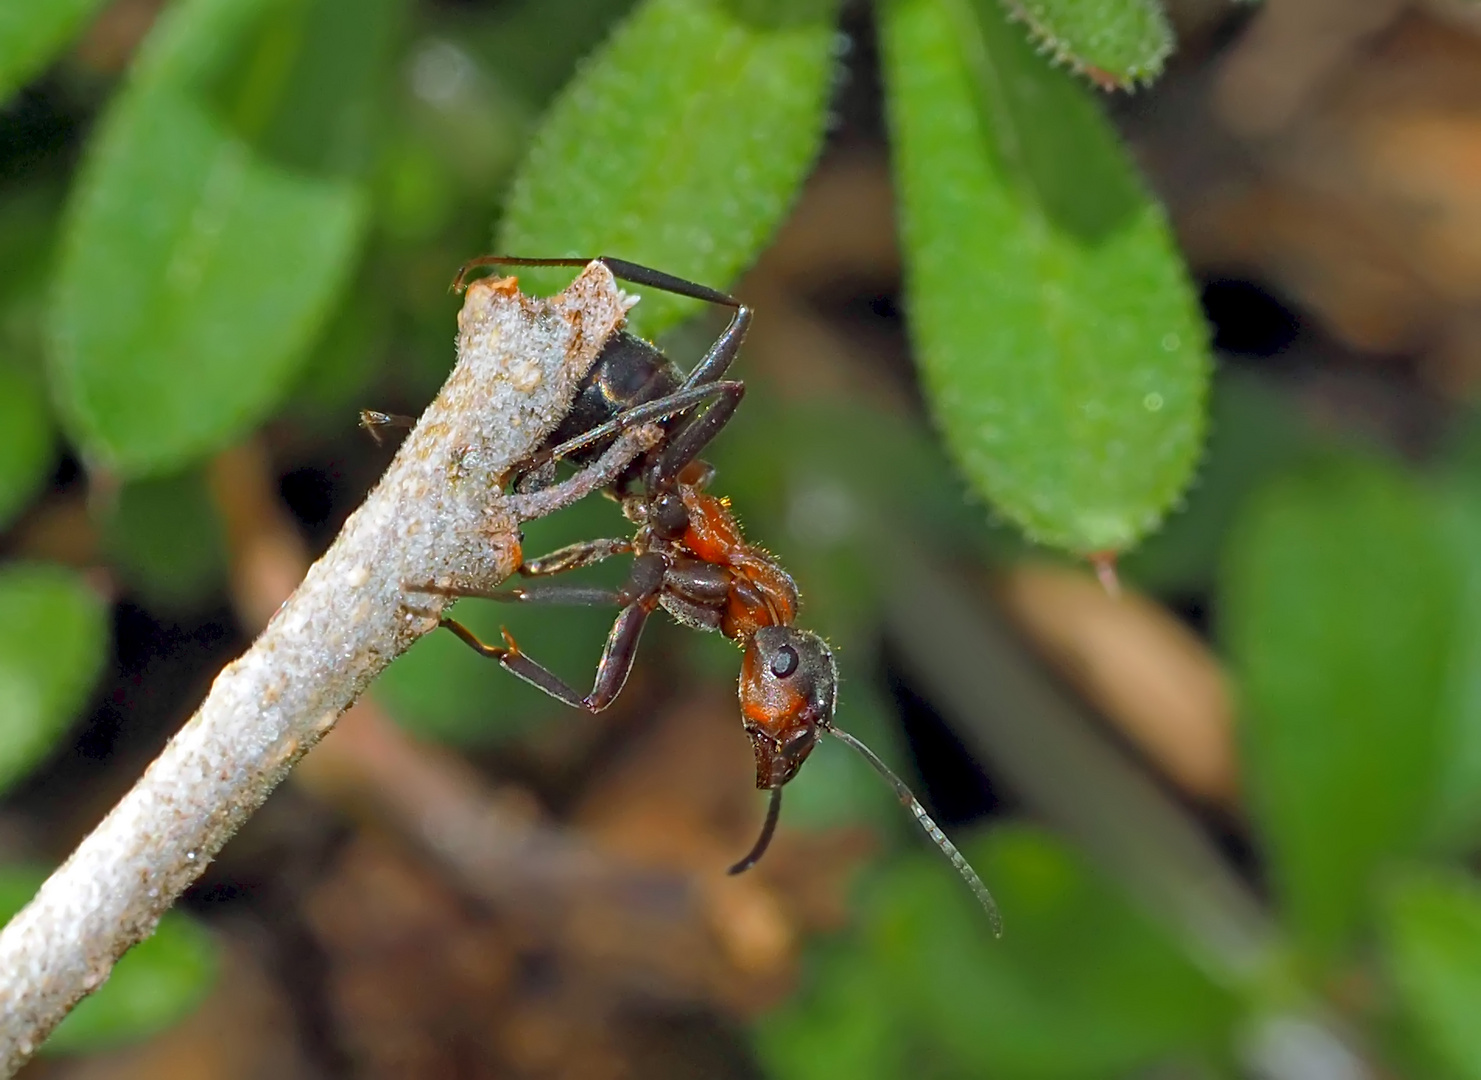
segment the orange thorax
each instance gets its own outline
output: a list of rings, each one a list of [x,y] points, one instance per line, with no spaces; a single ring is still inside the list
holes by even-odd
[[[728,509],[728,502],[689,486],[681,486],[681,494],[689,516],[689,526],[682,541],[685,548],[704,562],[732,568],[732,583],[720,631],[732,639],[744,639],[764,625],[792,625],[798,606],[797,588],[789,575],[779,567],[765,551],[747,544],[738,523]]]

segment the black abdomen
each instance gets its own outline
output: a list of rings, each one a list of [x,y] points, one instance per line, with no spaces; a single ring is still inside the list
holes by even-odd
[[[652,344],[624,331],[619,331],[609,340],[580,386],[569,412],[543,445],[548,448],[580,435],[611,419],[625,409],[665,396],[678,388],[684,379],[681,371]],[[577,463],[593,459],[612,443],[608,439],[571,457]]]

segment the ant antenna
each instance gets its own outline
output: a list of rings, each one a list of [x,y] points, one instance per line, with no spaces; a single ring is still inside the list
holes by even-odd
[[[867,745],[846,731],[828,725],[827,730],[837,738],[857,751],[894,789],[901,803],[909,809],[922,829],[934,842],[972,890],[988,917],[994,937],[1002,937],[1002,922],[999,910],[989,891],[978,875],[957,848],[928,814],[909,788]]]
[[[771,788],[771,795],[765,820],[760,835],[748,855],[727,870],[730,875],[737,875],[749,869],[757,863],[768,848],[775,832],[779,817],[781,805],[782,791],[781,787]]]

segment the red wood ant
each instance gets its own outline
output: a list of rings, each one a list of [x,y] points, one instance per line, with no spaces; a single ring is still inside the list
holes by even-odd
[[[586,540],[523,563],[518,572],[526,578],[548,578],[622,554],[634,555],[627,581],[615,589],[542,582],[497,591],[423,584],[413,591],[509,602],[617,607],[619,612],[607,639],[590,693],[581,693],[522,651],[506,629],[502,645],[485,644],[459,622],[444,616],[439,622],[484,657],[496,658],[505,669],[572,707],[599,713],[619,695],[631,671],[644,624],[660,606],[680,623],[721,633],[744,649],[738,690],[743,723],[754,750],[758,788],[771,792],[765,821],[753,848],[729,870],[734,875],[754,866],[770,845],[779,817],[782,791],[826,732],[855,749],[892,786],[902,803],[964,878],[988,914],[995,934],[1001,932],[997,907],[980,878],[899,777],[865,744],[833,724],[838,677],[833,654],[820,635],[794,626],[800,598],[794,581],[768,552],[747,542],[726,501],[704,491],[714,471],[697,456],[731,418],[744,395],[743,382],[722,379],[740,348],[752,316],[749,307],[727,294],[625,261],[598,258],[618,279],[729,307],[734,313],[728,325],[687,376],[655,346],[621,329],[611,337],[583,382],[567,415],[541,448],[517,472],[516,489],[550,484],[557,461],[589,461],[626,428],[655,421],[664,426],[663,439],[628,468],[608,490],[637,528],[632,538]],[[471,269],[483,266],[584,266],[589,260],[486,256],[462,267],[453,285],[462,288]],[[378,414],[368,414],[367,427],[397,421]]]

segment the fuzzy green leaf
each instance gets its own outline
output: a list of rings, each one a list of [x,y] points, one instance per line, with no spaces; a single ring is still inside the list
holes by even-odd
[[[554,104],[517,176],[495,248],[502,253],[532,256],[617,256],[722,289],[747,266],[777,227],[819,150],[832,80],[835,44],[834,3],[813,1],[783,16],[732,0],[645,0],[585,66]],[[696,310],[696,304],[648,288],[630,320],[639,332],[653,336]],[[571,274],[525,273],[540,288],[558,288]]]
[[[214,982],[217,966],[215,945],[206,931],[183,913],[167,912],[153,934],[120,958],[104,986],[78,1004],[45,1042],[44,1053],[78,1053],[98,1051],[146,1038],[184,1017],[197,1005]],[[29,865],[0,867],[0,924],[10,919],[34,896],[47,874]]]
[[[0,792],[22,777],[47,754],[65,732],[89,694],[105,659],[109,634],[105,607],[97,595],[74,572],[46,564],[13,564],[0,570]]]
[[[1085,74],[1104,89],[1127,88],[1157,77],[1173,47],[1173,34],[1159,0],[1002,0],[1006,11],[1027,26],[1031,38],[1045,53]]]
[[[1395,880],[1387,891],[1385,910],[1389,964],[1408,1011],[1438,1057],[1450,1066],[1456,1076],[1481,1080],[1481,1031],[1475,1020],[1481,1013],[1481,888],[1473,878],[1456,873],[1414,873]]]
[[[0,103],[6,101],[14,91],[39,72],[63,49],[88,18],[103,5],[103,0],[42,0],[35,2],[13,0],[0,5]]]
[[[52,464],[54,448],[52,427],[48,407],[39,379],[29,373],[0,362],[0,529],[4,528],[37,492]]]
[[[1347,938],[1365,905],[1370,877],[1382,859],[1413,849],[1425,823],[1437,782],[1442,696],[1455,629],[1460,573],[1443,539],[1436,501],[1414,481],[1384,464],[1352,459],[1327,461],[1271,485],[1253,500],[1229,547],[1218,604],[1224,636],[1239,678],[1246,768],[1252,805],[1269,851],[1275,885],[1297,937],[1317,960],[1329,958]]]
[[[1114,133],[1086,92],[1068,73],[1051,69],[987,0],[979,14],[966,0],[890,0],[883,6],[882,32],[907,269],[908,314],[930,404],[970,482],[1033,539],[1078,553],[1126,550],[1155,526],[1187,486],[1201,450],[1209,370],[1206,329],[1161,209],[1147,197]]]
[[[355,176],[367,160],[371,125],[367,103],[397,9],[397,0],[187,0],[162,18],[92,144],[70,210],[50,320],[52,375],[68,431],[88,455],[131,477],[172,471],[238,437],[272,411],[289,387],[350,270],[365,219],[365,197]]]

